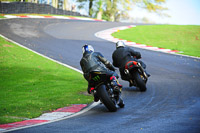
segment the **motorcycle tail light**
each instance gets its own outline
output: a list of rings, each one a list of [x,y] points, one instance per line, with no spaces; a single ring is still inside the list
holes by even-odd
[[[126,69],[131,68],[134,66],[132,65],[138,66],[138,62],[134,61],[129,61],[126,65],[125,67]]]
[[[137,65],[137,62],[135,61],[132,62],[134,63],[132,64]]]

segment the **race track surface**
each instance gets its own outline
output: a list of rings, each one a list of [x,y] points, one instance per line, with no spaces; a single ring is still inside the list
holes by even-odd
[[[52,123],[14,131],[22,133],[25,132],[91,132],[156,132],[182,132],[200,132],[200,59],[191,58],[178,55],[173,55],[136,48],[134,49],[142,53],[142,60],[147,64],[147,70],[151,75],[147,84],[148,90],[145,92],[140,92],[134,87],[131,88],[127,87],[128,83],[120,80],[124,87],[123,92],[123,96],[125,103],[125,108],[121,109],[114,113],[108,112],[106,108],[102,105],[99,105],[87,112],[78,116],[68,119]],[[95,51],[99,51],[112,62],[112,53],[115,49],[115,44],[95,37],[94,35],[96,32],[110,28],[121,26],[130,25],[126,23],[100,22],[51,19],[10,19],[6,20],[0,20],[0,34],[25,46],[33,50],[59,61],[72,66],[80,70],[79,62],[82,56],[82,47],[85,43],[93,45]]]

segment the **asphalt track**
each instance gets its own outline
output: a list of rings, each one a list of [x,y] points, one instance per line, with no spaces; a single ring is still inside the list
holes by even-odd
[[[198,59],[177,55],[173,55],[159,52],[155,52],[142,49],[134,48],[142,54],[142,59],[147,65],[147,70],[152,76],[150,77],[147,85],[148,89],[146,92],[140,92],[135,88],[129,88],[127,82],[121,81],[124,86],[123,93],[123,97],[126,104],[125,108],[121,109],[114,113],[108,112],[104,106],[100,105],[85,113],[72,118],[56,122],[24,129],[13,131],[14,132],[73,132],[156,132],[191,132],[200,132],[200,60]],[[99,31],[106,29],[124,25],[131,25],[124,23],[102,22],[79,21],[73,20],[43,19],[10,19],[8,20],[0,20],[0,33],[6,37],[27,47],[38,52],[61,62],[72,66],[80,70],[79,62],[82,56],[82,52],[81,48],[85,43],[94,45],[95,51],[100,51],[103,55],[111,61],[111,55],[115,48],[115,44],[95,37],[94,34]]]

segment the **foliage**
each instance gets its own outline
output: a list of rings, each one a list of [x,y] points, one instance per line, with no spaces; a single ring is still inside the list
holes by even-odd
[[[158,14],[158,15],[162,15],[161,11],[166,10],[168,9],[164,7],[161,5],[167,1],[165,0],[96,0],[98,1],[90,0],[78,0],[76,1],[82,3],[80,7],[80,8],[84,8],[83,3],[85,3],[89,2],[89,15],[92,16],[97,16],[101,19],[102,17],[110,21],[115,21],[120,17],[127,17],[127,12],[131,10],[136,6],[143,8],[149,11],[150,12],[154,12]]]
[[[89,9],[87,10],[89,10],[88,14],[90,15],[88,16],[92,16],[93,12],[93,3],[96,1],[92,0],[75,0],[81,4],[77,7],[81,9],[81,8],[85,8],[84,7],[87,2],[89,2]]]
[[[200,26],[188,25],[184,26],[178,25],[150,25],[148,26],[138,26],[130,29],[119,31],[121,32],[116,32],[112,34],[114,37],[134,42],[148,45],[149,46],[154,46],[156,47],[169,49],[176,50],[180,51],[180,54],[182,54],[200,57]]]

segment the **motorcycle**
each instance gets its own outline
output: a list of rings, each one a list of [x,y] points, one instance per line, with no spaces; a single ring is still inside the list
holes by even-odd
[[[93,71],[94,72],[90,72],[90,74],[89,78],[90,82],[94,85],[94,89],[93,91],[94,95],[98,96],[98,97],[100,100],[106,107],[110,112],[116,112],[118,107],[122,108],[124,107],[124,103],[122,99],[120,97],[121,93],[114,91],[114,89],[107,75],[101,72]]]
[[[128,77],[129,81],[131,85],[131,86],[135,86],[139,88],[141,92],[143,92],[147,90],[146,85],[148,78],[148,77],[140,63],[136,61],[130,61],[125,65],[125,69],[124,71],[125,73]]]

